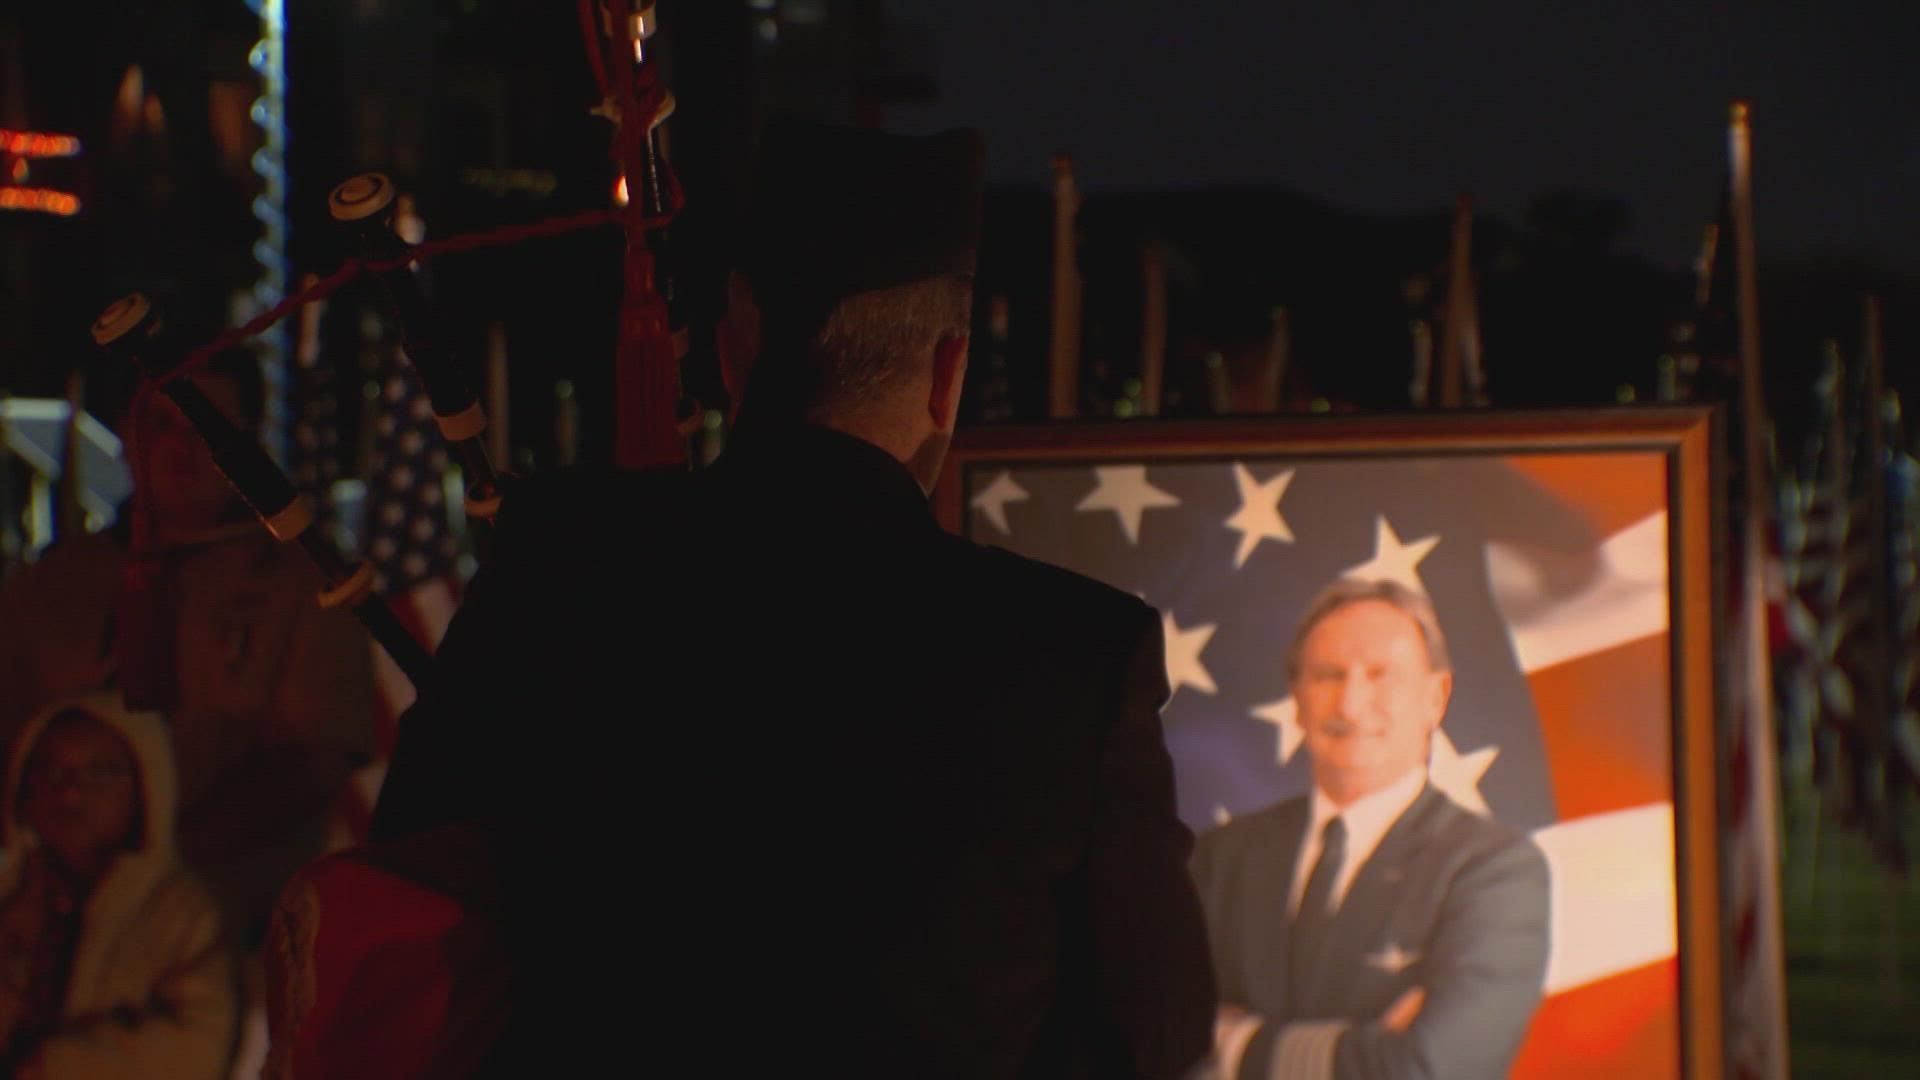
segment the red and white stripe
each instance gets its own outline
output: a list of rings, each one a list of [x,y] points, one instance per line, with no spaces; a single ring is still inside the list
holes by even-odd
[[[1534,833],[1552,872],[1551,947],[1545,999],[1514,1066],[1514,1077],[1678,1077],[1681,1049],[1669,639],[1668,531],[1664,458],[1650,453],[1640,462],[1575,455],[1511,459],[1511,465],[1585,515],[1602,537],[1593,580],[1577,595],[1548,599],[1526,554],[1493,541],[1487,549],[1488,572],[1518,659],[1533,693],[1557,807],[1557,823]]]

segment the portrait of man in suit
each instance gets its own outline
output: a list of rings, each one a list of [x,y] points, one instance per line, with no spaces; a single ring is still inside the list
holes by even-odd
[[[1429,748],[1452,694],[1452,661],[1433,606],[1424,594],[1396,581],[1340,578],[1307,605],[1285,659],[1311,764],[1312,790],[1202,834],[1191,864],[1205,913],[1219,987],[1216,1060],[1221,1076],[1235,1078],[1480,1078],[1506,1075],[1542,997],[1549,950],[1549,878],[1546,860],[1530,839],[1456,803],[1428,782]]]

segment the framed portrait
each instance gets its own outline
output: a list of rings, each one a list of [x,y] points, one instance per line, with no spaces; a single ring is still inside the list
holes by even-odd
[[[1427,786],[1461,809],[1531,843],[1545,862],[1548,942],[1543,988],[1516,1027],[1511,1076],[1718,1077],[1722,1071],[1719,902],[1715,784],[1714,425],[1706,408],[1644,409],[1189,421],[1100,421],[962,431],[933,499],[942,523],[961,535],[1083,573],[1138,596],[1161,612],[1170,694],[1162,713],[1182,820],[1200,837],[1308,795],[1316,784],[1308,719],[1289,679],[1289,649],[1309,602],[1334,581],[1395,582],[1430,602],[1451,666],[1440,726],[1427,729]],[[1417,965],[1421,942],[1407,940],[1367,964]],[[1473,1012],[1477,1003],[1427,999],[1425,1008]]]

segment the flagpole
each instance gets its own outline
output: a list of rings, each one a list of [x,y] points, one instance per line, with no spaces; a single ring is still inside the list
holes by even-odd
[[[1713,297],[1714,272],[1721,238],[1719,222],[1713,222],[1704,227],[1700,246],[1693,264],[1695,283],[1692,308],[1687,318],[1677,326],[1673,341],[1674,352],[1663,360],[1659,398],[1663,401],[1689,401],[1694,399],[1702,373],[1708,361],[1702,336],[1706,331],[1705,322]]]
[[[1712,299],[1713,269],[1716,263],[1718,248],[1721,241],[1719,225],[1716,221],[1705,226],[1702,235],[1701,247],[1695,262],[1696,285],[1693,305],[1697,310],[1706,308]]]
[[[1281,412],[1287,369],[1289,365],[1291,344],[1289,315],[1286,307],[1277,305],[1270,310],[1270,328],[1268,346],[1261,371],[1260,404],[1262,411],[1271,414]]]
[[[1410,405],[1418,409],[1425,409],[1432,399],[1433,369],[1433,322],[1430,301],[1431,287],[1424,274],[1408,279],[1404,289],[1404,296],[1409,308],[1409,329],[1411,345],[1412,372],[1408,387]]]
[[[1077,218],[1080,202],[1070,158],[1058,154],[1053,160],[1054,185],[1053,189],[1054,207],[1052,321],[1050,372],[1049,417],[1056,419],[1070,418],[1078,414],[1078,388],[1081,304],[1081,284],[1077,260]]]
[[[1472,301],[1468,281],[1471,274],[1471,241],[1473,213],[1470,195],[1461,194],[1456,199],[1453,215],[1449,265],[1450,276],[1442,339],[1438,404],[1445,409],[1463,405],[1463,352],[1466,346]]]
[[[1782,984],[1784,973],[1780,927],[1776,790],[1779,778],[1771,710],[1771,677],[1765,599],[1767,496],[1764,446],[1767,415],[1762,375],[1751,181],[1751,139],[1748,104],[1740,100],[1731,106],[1728,139],[1742,397],[1743,535],[1744,715],[1749,808],[1749,831],[1759,847],[1741,873],[1747,877],[1755,937],[1745,964],[1759,976],[1746,984],[1765,996],[1745,1015],[1746,1038],[1756,1043],[1762,1059],[1749,1063],[1762,1078],[1787,1076],[1787,1019]]]
[[[1141,413],[1145,416],[1157,416],[1161,409],[1163,391],[1167,333],[1167,304],[1165,262],[1163,253],[1158,243],[1150,241],[1141,246],[1141,259],[1143,302],[1140,382],[1141,386]]]
[[[1462,304],[1463,320],[1460,333],[1465,385],[1464,399],[1468,405],[1483,406],[1487,404],[1483,347],[1479,319],[1477,283],[1470,265],[1465,280],[1466,297]]]
[[[1207,354],[1205,364],[1210,404],[1213,414],[1220,416],[1231,415],[1236,411],[1231,381],[1223,353],[1216,349]]]

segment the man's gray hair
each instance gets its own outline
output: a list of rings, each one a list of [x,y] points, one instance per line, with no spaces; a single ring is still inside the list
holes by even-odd
[[[848,413],[880,403],[900,385],[918,376],[941,335],[966,335],[971,321],[972,277],[955,273],[847,296],[822,309],[805,302],[783,304],[777,298],[762,307],[762,362],[755,367],[748,398],[760,397],[760,406],[784,413]]]
[[[1433,605],[1427,596],[1396,581],[1341,577],[1320,591],[1308,604],[1288,648],[1285,659],[1289,685],[1297,682],[1305,643],[1315,627],[1338,610],[1356,603],[1374,601],[1389,604],[1409,617],[1419,629],[1432,672],[1451,671],[1450,653]]]

